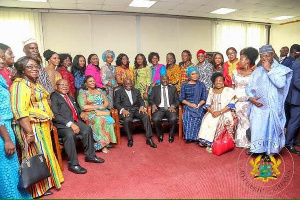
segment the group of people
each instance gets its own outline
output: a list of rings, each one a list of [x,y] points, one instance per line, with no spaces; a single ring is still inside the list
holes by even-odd
[[[68,160],[68,169],[77,174],[83,174],[88,171],[79,165],[76,150],[76,140],[82,140],[86,162],[103,163],[103,159],[95,155],[95,151],[107,153],[116,141],[114,126],[115,122],[109,109],[116,108],[124,126],[128,140],[127,147],[133,147],[132,124],[134,118],[138,118],[143,124],[146,135],[146,144],[153,148],[158,147],[152,139],[153,135],[150,118],[146,110],[147,105],[151,107],[152,119],[158,138],[158,142],[163,142],[164,136],[161,120],[166,117],[169,122],[170,130],[168,140],[171,144],[174,140],[174,135],[178,118],[178,106],[183,104],[183,132],[186,143],[197,143],[211,154],[213,141],[225,130],[235,139],[236,146],[250,149],[248,154],[257,153],[276,154],[285,146],[293,153],[300,154],[293,146],[298,145],[297,132],[300,126],[300,57],[300,45],[292,45],[288,58],[284,46],[278,59],[271,45],[264,45],[259,50],[249,47],[242,49],[238,60],[236,48],[231,47],[226,50],[228,61],[224,62],[222,53],[215,53],[210,62],[207,58],[206,52],[201,49],[196,53],[198,63],[193,65],[191,52],[185,49],[180,56],[182,60],[177,66],[175,55],[171,53],[166,54],[166,65],[159,63],[160,57],[158,53],[152,51],[148,56],[149,67],[145,55],[137,53],[133,67],[129,67],[129,57],[123,53],[119,54],[115,60],[115,53],[110,49],[101,54],[105,65],[100,68],[98,54],[89,55],[87,61],[83,55],[76,55],[73,60],[70,54],[60,54],[48,49],[42,54],[49,65],[43,67],[37,43],[33,38],[23,42],[25,56],[14,62],[14,56],[11,48],[0,42],[0,110],[1,114],[0,121],[0,160],[1,198],[34,198],[51,194],[51,187],[60,188],[64,179],[53,150],[50,133],[54,125],[57,129],[58,135],[63,141]],[[25,158],[25,144],[28,143],[29,156],[43,153],[52,176],[29,187],[28,191],[17,189],[19,163],[15,151],[16,139]],[[260,54],[260,61],[256,66],[255,62]],[[246,132],[251,132],[251,140],[247,136]],[[284,127],[288,130],[285,136]]]

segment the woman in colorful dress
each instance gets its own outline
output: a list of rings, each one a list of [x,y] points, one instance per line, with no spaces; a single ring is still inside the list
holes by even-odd
[[[122,53],[120,54],[119,54],[116,60],[116,64],[117,66],[115,72],[116,76],[116,80],[118,84],[119,85],[123,85],[124,80],[127,78],[129,78],[132,82],[134,85],[135,77],[135,72],[134,68],[129,66],[129,59],[127,55],[123,53]]]
[[[189,67],[187,70],[187,74],[189,81],[182,84],[180,96],[180,101],[184,104],[184,108],[182,120],[183,120],[183,126],[184,138],[188,144],[189,143],[197,141],[197,138],[204,112],[203,106],[204,106],[207,95],[206,87],[203,83],[199,81],[199,73],[196,67]]]
[[[61,186],[61,184],[64,180],[62,173],[55,155],[53,151],[50,130],[51,132],[53,114],[49,106],[47,99],[49,93],[38,83],[36,81],[38,77],[40,67],[33,58],[25,56],[21,58],[14,64],[17,71],[16,78],[11,87],[11,105],[14,116],[13,127],[22,151],[22,159],[26,158],[25,151],[25,142],[29,143],[28,148],[29,156],[31,157],[37,154],[42,154],[45,156],[47,164],[51,174],[51,176],[29,187],[28,189],[33,198],[51,194],[50,189],[55,186],[58,190]]]
[[[135,58],[135,63],[134,61],[136,77],[135,82],[135,88],[139,90],[144,100],[146,105],[147,105],[147,101],[148,97],[149,89],[151,86],[151,71],[150,67],[147,66],[147,62],[145,56],[142,54],[137,54]]]
[[[107,108],[109,104],[108,100],[106,96],[102,90],[96,87],[95,79],[91,76],[86,76],[84,82],[84,87],[79,93],[77,100],[79,105],[82,110],[88,114],[88,125],[92,128],[94,141],[95,141],[94,146],[96,151],[100,150],[104,153],[109,153],[107,146],[111,143],[116,143],[116,138],[114,130],[114,124],[115,122],[111,116],[110,112]]]
[[[232,81],[233,71],[237,69],[238,68],[239,60],[237,57],[237,51],[234,47],[230,47],[226,50],[226,54],[229,60],[224,63],[223,68],[223,74],[225,78],[224,86],[225,85],[227,87],[232,87]]]
[[[210,89],[206,103],[204,107],[208,111],[203,118],[202,124],[198,135],[199,141],[199,146],[207,146],[206,150],[210,153],[212,153],[211,146],[215,139],[222,131],[226,127],[229,133],[233,136],[235,129],[235,122],[234,117],[231,111],[235,109],[235,105],[234,100],[235,93],[233,89],[224,86],[225,79],[222,73],[217,72],[213,74],[212,79],[214,87]]]
[[[182,84],[190,79],[188,77],[187,74],[187,70],[190,66],[194,66],[194,64],[190,61],[192,60],[192,56],[189,50],[184,50],[181,54],[182,62],[180,63],[181,71],[181,84]]]
[[[103,83],[108,91],[108,96],[109,105],[108,107],[109,109],[113,107],[113,96],[114,88],[118,87],[115,76],[115,67],[112,63],[115,57],[115,53],[114,52],[110,50],[106,50],[102,55],[102,58],[105,63],[106,61],[106,64],[101,68],[102,80]]]
[[[72,75],[73,73],[75,86],[76,92],[76,97],[78,94],[79,90],[83,85],[85,76],[86,64],[86,60],[84,56],[82,55],[76,55],[73,60],[73,62],[71,71]]]
[[[2,68],[1,70],[0,68],[0,75],[5,79],[8,86],[9,89],[12,83],[11,79],[12,79],[15,74],[15,70],[13,67],[14,61],[14,57],[15,57],[10,47],[2,43],[0,43],[0,50],[2,50],[4,54],[3,58],[3,62],[4,64]]]
[[[168,53],[166,57],[166,63],[167,75],[169,79],[169,83],[176,87],[177,91],[180,92],[181,84],[181,68],[176,63],[176,59],[174,53]]]
[[[167,74],[166,68],[163,64],[159,64],[160,57],[158,53],[156,52],[151,52],[148,56],[148,62],[152,64],[150,67],[152,75],[151,76],[151,87],[149,93],[151,92],[152,86],[153,88],[156,84],[160,84],[160,77]]]
[[[46,50],[43,54],[43,55],[48,63],[47,67],[45,69],[47,73],[49,76],[51,82],[52,88],[56,88],[56,82],[62,78],[61,74],[55,70],[57,66],[58,66],[60,62],[59,55],[55,52],[50,50]]]
[[[98,54],[90,54],[88,58],[88,65],[85,71],[85,76],[89,76],[89,75],[94,77],[96,84],[97,87],[102,89],[104,88],[101,77],[101,73],[99,65],[99,59],[97,55]]]
[[[237,147],[248,148],[250,147],[250,143],[246,136],[246,129],[250,128],[250,124],[249,119],[247,113],[250,103],[247,98],[246,89],[248,85],[250,77],[253,71],[252,69],[255,64],[255,62],[258,57],[258,52],[255,48],[249,47],[244,49],[240,57],[240,61],[239,68],[233,71],[232,82],[233,88],[235,89],[235,93],[237,100],[235,104],[236,109],[236,113],[238,120],[235,141]]]
[[[213,56],[213,62],[212,60],[213,70],[214,74],[215,72],[219,72],[223,74],[223,69],[224,59],[223,54],[219,53],[215,53]]]
[[[30,199],[32,198],[29,194],[27,190],[19,189],[17,187],[19,180],[19,163],[15,145],[16,144],[15,137],[14,133],[11,127],[11,120],[13,117],[12,111],[11,109],[10,94],[8,90],[8,86],[5,79],[0,75],[0,114],[1,112],[0,119],[0,179],[0,199]],[[4,68],[4,52],[0,49],[0,68]]]
[[[74,99],[75,97],[75,85],[74,78],[73,74],[69,71],[68,72],[68,67],[71,66],[72,62],[72,58],[70,54],[61,54],[59,55],[60,61],[59,68],[57,70],[62,76],[62,78],[68,81],[69,87],[69,95],[71,95]]]
[[[213,73],[213,68],[212,64],[207,61],[206,58],[206,53],[204,50],[200,49],[197,53],[198,64],[194,66],[198,69],[199,73],[199,81],[204,83],[206,87],[207,91],[208,90],[212,87],[211,77]]]

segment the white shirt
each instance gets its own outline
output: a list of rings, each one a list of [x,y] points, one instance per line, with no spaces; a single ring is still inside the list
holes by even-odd
[[[167,107],[169,108],[170,107],[169,103],[168,90],[168,86],[163,86],[161,83],[161,102],[159,106],[159,107],[164,108],[164,100],[163,91],[163,87],[165,87],[166,94],[167,100]]]
[[[280,57],[279,61],[280,65],[287,56],[283,56],[285,57]]]
[[[130,89],[129,91],[125,89],[125,91],[128,97],[131,104],[132,106],[133,104],[132,93]],[[125,109],[123,108],[122,108],[119,113],[122,114],[122,111]]]

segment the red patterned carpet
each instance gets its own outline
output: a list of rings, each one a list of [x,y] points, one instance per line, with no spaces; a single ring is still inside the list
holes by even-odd
[[[80,164],[88,170],[88,173],[84,175],[77,175],[68,171],[66,157],[64,161],[65,170],[63,172],[65,181],[59,191],[52,189],[53,195],[42,198],[57,198],[62,199],[66,198],[79,199],[112,199],[116,198],[129,199],[164,199],[225,198],[246,198],[285,199],[300,198],[300,191],[299,187],[300,183],[300,156],[293,155],[295,169],[294,174],[290,173],[291,182],[283,181],[282,185],[275,188],[274,184],[276,180],[270,180],[267,184],[259,180],[252,181],[252,185],[248,185],[238,177],[237,163],[241,152],[241,159],[246,161],[249,157],[245,155],[242,149],[236,148],[232,151],[220,156],[216,156],[206,152],[205,148],[200,148],[198,145],[181,142],[176,137],[174,143],[169,144],[166,135],[163,143],[158,143],[156,135],[153,137],[159,148],[154,149],[145,144],[145,138],[144,134],[134,134],[134,144],[132,148],[128,148],[126,137],[122,135],[122,145],[117,145],[111,149],[109,154],[97,153],[98,156],[106,159],[104,164],[85,163],[82,151],[80,149],[79,156]],[[292,163],[287,153],[284,153],[282,158],[286,164],[281,164],[279,170],[284,171],[291,169]],[[262,191],[257,191],[254,186],[271,186],[267,189],[273,188],[270,192]],[[277,180],[284,180],[282,171]],[[287,188],[281,191],[283,187]]]

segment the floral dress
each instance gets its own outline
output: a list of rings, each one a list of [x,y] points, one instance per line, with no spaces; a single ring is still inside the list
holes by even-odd
[[[112,85],[116,85],[116,80],[115,75],[116,77],[115,70],[115,66],[111,65],[111,66],[106,65],[101,68],[102,82],[107,87],[108,91],[108,95],[109,107],[107,108],[112,108],[113,106],[113,94],[114,88],[110,86],[106,85],[109,83]]]
[[[148,85],[150,88],[151,82],[152,72],[150,68],[150,67],[147,66],[140,69],[136,69],[136,73],[135,88],[139,90],[142,96],[143,96],[144,92],[147,92],[146,89]],[[147,101],[144,102],[147,103]]]
[[[110,143],[116,143],[116,136],[114,130],[114,123],[115,123],[114,119],[110,116],[98,116],[95,112],[91,111],[89,114],[88,119],[88,123],[91,128],[93,132],[94,144],[95,150],[99,150],[106,146]],[[80,90],[79,93],[77,100],[80,107],[81,108],[82,108],[86,105],[103,105],[104,101],[105,95],[101,89],[96,89],[101,93],[97,94],[89,94],[88,90]],[[109,110],[105,109],[101,111],[107,111]]]

